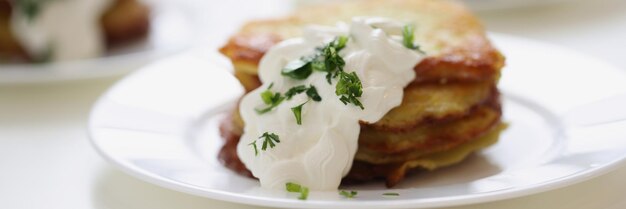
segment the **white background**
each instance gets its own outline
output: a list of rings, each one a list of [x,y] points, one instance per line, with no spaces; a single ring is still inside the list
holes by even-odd
[[[248,206],[211,200],[164,189],[141,181],[120,172],[100,158],[89,145],[85,128],[89,110],[96,100],[117,78],[49,84],[0,86],[0,208],[14,209],[29,208],[63,209],[72,208],[120,209],[203,208],[258,208]],[[537,8],[484,12],[478,14],[490,31],[516,35],[553,43],[577,50],[604,60],[626,70],[626,1],[621,0],[573,1],[572,2]],[[598,208],[611,209],[626,208],[626,165],[621,168],[592,180],[556,190],[514,199],[454,208],[463,209],[529,208],[536,209],[577,209]],[[580,85],[594,85],[588,82]]]

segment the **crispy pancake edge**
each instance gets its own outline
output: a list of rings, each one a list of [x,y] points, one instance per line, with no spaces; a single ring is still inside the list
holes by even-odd
[[[295,11],[295,15],[277,19],[253,21],[243,26],[219,51],[230,58],[237,70],[252,75],[256,75],[256,67],[267,50],[280,41],[298,35],[299,30],[294,29],[310,24],[322,24],[330,20],[324,19],[329,12],[352,12],[356,14],[368,13],[370,11],[384,13],[378,6],[383,5],[406,12],[414,10],[418,13],[423,12],[424,16],[431,15],[447,15],[439,22],[435,22],[434,31],[423,32],[423,42],[432,41],[432,46],[426,49],[427,57],[414,68],[417,76],[415,82],[428,82],[475,81],[493,80],[497,79],[504,64],[504,58],[498,50],[488,40],[482,26],[472,14],[461,6],[449,2],[426,0],[393,0],[384,2],[377,0],[365,0],[354,3],[346,3],[327,5]],[[443,39],[436,35],[448,34],[455,44],[449,44]],[[416,29],[416,36],[420,36],[420,30]],[[434,14],[441,11],[446,11],[440,14]],[[355,12],[351,10],[364,10]],[[334,22],[341,20],[337,18]],[[357,9],[348,9],[352,7]]]

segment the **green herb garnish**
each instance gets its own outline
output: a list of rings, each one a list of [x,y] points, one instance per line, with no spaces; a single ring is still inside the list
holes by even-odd
[[[258,149],[256,144],[256,140],[254,140],[254,141],[248,144],[248,145],[253,147],[255,154],[255,156],[258,156]]]
[[[280,95],[282,94],[277,92],[275,93],[273,92],[269,89],[273,86],[273,82],[267,90],[262,92],[260,96],[261,96],[263,102],[268,106],[264,108],[259,109],[255,107],[255,111],[259,114],[263,114],[266,113],[270,111],[275,107],[279,105],[279,104],[286,98]]]
[[[420,48],[419,46],[414,43],[414,26],[410,24],[406,25],[405,25],[402,30],[403,40],[403,45],[407,48],[418,51],[418,52],[423,53],[424,53]]]
[[[302,80],[307,78],[314,71],[320,71],[328,73],[326,77],[330,85],[331,81],[331,77],[336,77],[336,72],[339,70],[343,70],[343,66],[345,65],[345,61],[339,56],[338,52],[345,47],[348,40],[348,36],[338,36],[337,38],[323,47],[317,48],[314,54],[310,56],[305,56],[290,62],[281,70],[281,74],[295,79]]]
[[[294,96],[300,93],[307,91],[308,88],[304,85],[298,85],[300,86],[296,86],[289,89],[285,94],[286,99],[289,100]]]
[[[399,193],[383,193],[384,196],[399,196]]]
[[[318,102],[322,100],[321,96],[318,93],[316,89],[312,84],[307,90],[306,92],[307,96],[313,100]]]
[[[316,88],[312,85],[309,87],[307,87],[303,85],[299,85],[291,88],[285,94],[286,99],[289,100],[295,95],[298,94],[305,92],[308,97],[314,101],[321,101],[321,98],[317,92]],[[303,105],[307,103],[308,101],[305,102],[297,106],[291,108],[292,112],[293,112],[296,119],[297,124],[300,125],[302,124],[302,119],[301,114]]]
[[[349,103],[351,103],[363,109],[364,109],[363,105],[358,99],[363,93],[361,81],[360,80],[355,72],[350,73],[346,73],[340,70],[339,75],[339,81],[336,86],[336,92],[335,92],[337,96],[341,96],[340,101],[346,105]]]
[[[316,88],[312,85],[311,85],[308,87],[307,87],[303,85],[298,85],[300,86],[296,86],[289,89],[285,94],[286,99],[289,100],[294,96],[301,93],[306,92],[307,96],[313,100],[316,101],[321,101],[321,98],[317,92]]]
[[[413,42],[414,40],[414,26],[410,24],[409,25],[405,25],[402,30],[403,40],[403,45],[407,48],[411,49],[415,49],[415,46]]]
[[[267,149],[268,143],[270,147],[271,148],[275,147],[275,143],[280,143],[279,136],[273,133],[270,133],[266,132],[261,136],[258,138],[261,139],[261,138],[264,140],[262,146],[262,151],[264,151]],[[257,140],[254,140],[254,141],[248,144],[248,145],[253,147],[255,154],[255,156],[258,156],[259,151],[258,150],[257,144]]]
[[[295,79],[301,80],[305,79],[312,73],[311,60],[305,58],[301,58],[301,59],[291,61],[282,69],[281,74]]]
[[[339,194],[347,198],[352,198],[356,196],[357,195],[357,191],[348,191],[350,192],[343,190],[339,192]]]
[[[331,84],[331,78],[337,77],[339,71],[343,71],[343,67],[345,66],[345,62],[343,58],[338,54],[340,50],[344,48],[348,38],[344,36],[339,36],[332,42],[328,44],[328,45],[321,49],[321,55],[324,61],[324,68],[318,69],[321,71],[327,72],[326,78],[328,83]]]
[[[300,193],[300,196],[297,198],[301,200],[306,200],[308,196],[309,190],[308,188],[295,183],[288,182],[287,184],[286,182],[286,189],[289,193],[290,192]]]
[[[263,142],[261,150],[265,151],[267,149],[268,143],[270,148],[271,148],[275,147],[275,143],[280,143],[279,136],[273,133],[270,133],[266,132],[261,136],[260,135],[259,139],[263,139]]]
[[[348,37],[346,36],[338,36],[334,42],[334,46],[335,46],[337,50],[340,50],[344,48],[348,40]]]
[[[350,73],[346,73],[342,70],[345,65],[345,60],[339,55],[339,51],[345,47],[349,39],[347,36],[339,36],[323,47],[317,48],[314,55],[306,57],[302,57],[287,64],[287,66],[282,70],[281,74],[287,76],[297,79],[305,79],[314,71],[321,71],[327,73],[326,78],[328,83],[332,85],[332,78],[340,77],[336,87],[336,95],[340,96],[339,100],[346,105],[351,103],[363,109],[365,109],[358,98],[362,96],[362,84],[355,72]],[[293,87],[286,92],[283,98],[290,99],[297,94],[305,92],[309,98],[315,101],[322,101],[315,87],[311,85],[309,88],[303,85]],[[271,105],[277,102],[280,103],[282,101],[279,93],[265,92],[261,95],[269,106],[268,108],[256,112],[261,112],[264,110],[270,111],[275,105]],[[291,109],[293,110],[299,125],[301,124],[301,108],[304,103]],[[412,39],[412,31],[411,33],[411,41]]]
[[[303,105],[307,103],[308,101],[305,102],[295,107],[291,108],[292,112],[293,112],[296,119],[297,124],[300,125],[302,124],[302,120],[301,113]]]
[[[260,95],[262,99],[262,101],[266,104],[271,104],[274,99],[275,95],[274,93],[269,90],[263,91]]]

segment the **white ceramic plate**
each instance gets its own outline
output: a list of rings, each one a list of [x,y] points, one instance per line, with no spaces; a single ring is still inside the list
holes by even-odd
[[[169,59],[150,65],[121,81],[102,97],[95,106],[90,119],[89,130],[94,147],[107,160],[129,174],[141,179],[170,189],[215,199],[255,205],[297,208],[421,208],[460,205],[511,198],[561,187],[585,180],[609,171],[624,161],[626,154],[626,123],[619,120],[626,118],[626,96],[613,97],[626,90],[626,75],[618,69],[586,56],[550,45],[504,35],[491,35],[494,41],[507,57],[507,66],[504,70],[501,85],[504,96],[504,119],[511,125],[503,134],[499,143],[472,156],[465,163],[436,171],[420,173],[409,178],[393,189],[387,189],[379,182],[341,189],[359,190],[355,199],[343,199],[336,191],[324,192],[312,192],[306,201],[296,200],[297,194],[262,189],[256,180],[240,176],[223,167],[215,157],[222,143],[216,125],[223,116],[223,111],[229,108],[242,92],[236,79],[231,76],[224,58],[213,60],[186,55]],[[395,192],[401,195],[396,197],[382,196],[386,192]]]
[[[145,40],[125,46],[114,49],[102,57],[97,58],[40,64],[0,64],[0,84],[31,83],[74,80],[120,75],[127,73],[155,60],[181,51],[190,47],[192,43],[202,36],[201,26],[202,22],[194,9],[186,4],[186,1],[148,0],[145,1],[151,8],[151,26],[149,35]]]

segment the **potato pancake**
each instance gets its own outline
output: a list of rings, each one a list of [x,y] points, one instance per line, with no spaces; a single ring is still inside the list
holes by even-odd
[[[505,58],[491,45],[479,21],[464,7],[452,2],[432,0],[364,0],[325,5],[297,10],[294,15],[278,19],[253,21],[245,25],[219,50],[233,62],[236,76],[248,92],[262,85],[256,73],[260,60],[271,47],[281,41],[302,35],[301,28],[307,25],[333,25],[341,21],[345,22],[356,16],[379,16],[415,24],[415,41],[427,56],[413,68],[417,76],[410,85],[405,88],[402,103],[390,111],[379,121],[369,124],[362,122],[358,148],[351,171],[342,181],[346,183],[368,181],[374,179],[385,179],[389,187],[394,186],[413,170],[431,170],[460,162],[470,154],[496,142],[505,125],[501,121],[500,95],[497,86]],[[252,176],[238,158],[236,148],[244,126],[237,109],[238,105],[221,124],[220,131],[226,142],[219,155],[221,162],[227,167],[247,176]]]

